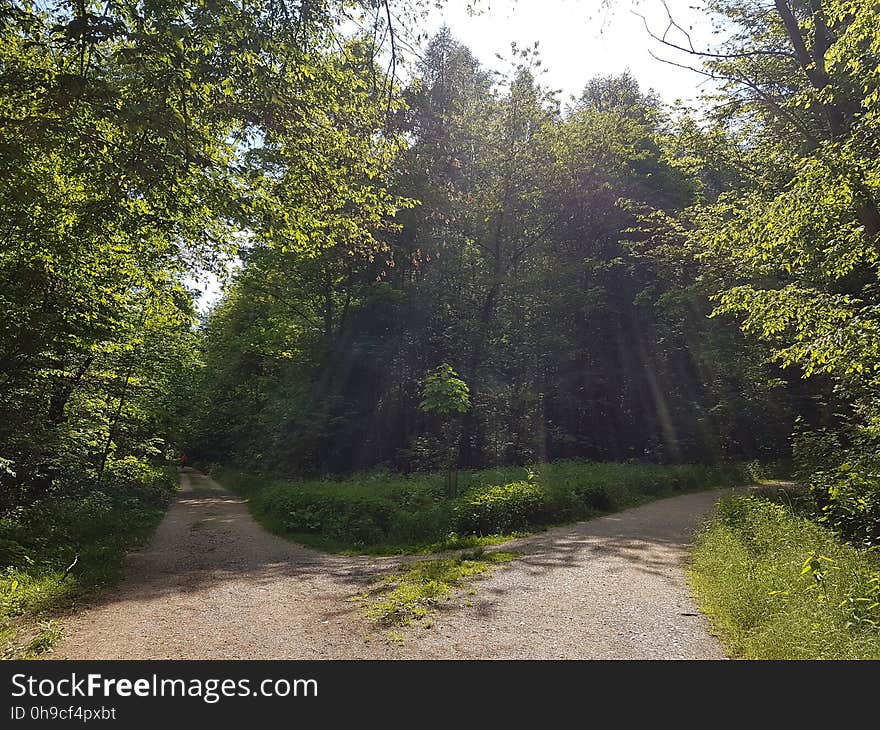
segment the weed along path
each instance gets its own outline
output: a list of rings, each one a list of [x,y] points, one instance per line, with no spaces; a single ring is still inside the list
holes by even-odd
[[[443,603],[428,626],[417,623],[388,638],[351,599],[400,565],[402,558],[334,556],[302,547],[269,534],[250,517],[244,502],[201,474],[189,472],[182,474],[182,490],[147,548],[128,557],[126,578],[120,586],[95,604],[82,606],[64,620],[65,637],[51,656],[71,659],[384,658],[724,658],[692,601],[683,570],[687,545],[698,519],[710,510],[720,493],[704,492],[670,498],[591,521],[557,528],[503,546],[522,555]]]

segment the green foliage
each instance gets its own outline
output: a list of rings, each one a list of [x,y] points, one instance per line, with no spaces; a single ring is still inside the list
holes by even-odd
[[[645,501],[686,491],[740,483],[745,478],[740,468],[716,468],[691,465],[669,466],[564,461],[530,468],[505,468],[461,472],[461,497],[449,497],[443,473],[396,476],[381,473],[356,475],[337,480],[285,481],[222,470],[214,475],[227,487],[248,497],[250,508],[259,521],[277,533],[324,548],[362,552],[406,552],[447,549],[473,544],[472,537],[491,538],[478,543],[491,544],[493,537],[542,528],[550,524],[582,519],[640,504]]]
[[[400,626],[423,620],[444,601],[449,600],[455,590],[478,576],[485,575],[495,567],[509,562],[518,557],[516,553],[496,551],[486,552],[478,550],[448,559],[415,562],[408,565],[400,572],[387,576],[369,591],[357,597],[358,601],[367,608],[367,615],[383,626]]]
[[[710,128],[691,135],[690,149],[703,159],[697,175],[715,174],[719,162],[734,160],[736,172],[690,211],[693,235],[716,306],[714,315],[736,315],[744,331],[763,343],[770,359],[814,382],[816,408],[801,402],[798,438],[804,443],[809,430],[816,430],[818,440],[834,437],[839,449],[813,461],[810,474],[801,466],[801,477],[816,493],[823,519],[849,539],[876,544],[878,536],[876,466],[880,450],[880,330],[878,288],[880,224],[880,93],[878,83],[880,7],[875,3],[849,0],[827,0],[808,4],[783,0],[769,9],[754,0],[713,0],[708,6],[727,21],[730,33],[715,55],[706,60],[707,72],[723,83]]]
[[[176,459],[186,418],[197,404],[194,392],[201,366],[191,281],[195,274],[221,272],[241,244],[298,258],[304,276],[318,268],[310,260],[330,261],[336,281],[344,278],[350,257],[374,257],[393,211],[406,203],[387,191],[385,174],[400,145],[397,134],[385,133],[386,119],[399,108],[391,89],[380,93],[373,42],[353,37],[339,45],[335,31],[342,6],[336,2],[285,9],[282,23],[275,0],[253,2],[245,13],[233,5],[174,0],[149,4],[108,4],[100,9],[66,0],[51,4],[14,1],[0,15],[0,199],[4,221],[0,265],[0,408],[7,416],[0,425],[0,510],[12,509],[52,493],[102,487],[115,478],[108,466],[132,458],[154,466]]]
[[[62,630],[60,622],[49,620],[42,624],[38,633],[30,640],[25,649],[23,658],[34,658],[50,650],[54,645],[62,636]]]
[[[136,470],[140,481],[108,481],[102,491],[86,491],[80,494],[64,494],[33,502],[0,520],[0,652],[5,657],[32,656],[49,649],[60,634],[60,625],[50,618],[70,602],[116,582],[121,576],[122,564],[126,551],[146,540],[158,524],[177,485],[177,474],[168,469],[148,469],[141,464]],[[131,461],[119,467],[124,476],[132,473]],[[76,557],[76,564],[66,573]]]
[[[866,440],[859,429],[850,441],[846,440],[846,431],[839,429],[822,429],[800,433],[795,438],[794,451],[799,480],[810,489],[815,517],[842,537],[858,546],[867,547],[880,545],[880,458],[874,439]]]
[[[182,280],[193,265],[207,266],[230,247],[231,183],[226,171],[233,145],[233,116],[217,105],[211,65],[204,52],[225,34],[217,20],[193,9],[193,23],[204,22],[204,34],[189,34],[177,20],[182,2],[146,7],[108,6],[100,16],[74,3],[13,3],[0,22],[0,105],[4,143],[0,155],[0,204],[6,225],[0,259],[0,404],[8,416],[0,426],[0,449],[17,476],[4,479],[3,508],[70,481],[99,480],[112,456],[131,454],[161,462],[173,447],[176,392],[194,346],[192,299]]]
[[[548,517],[544,491],[536,484],[529,481],[522,481],[473,490],[463,497],[455,507],[455,519],[459,530],[465,533],[486,534],[503,534],[526,530],[531,527],[545,523]]]
[[[227,487],[249,496],[249,506],[259,520],[273,531],[293,536],[306,535],[319,536],[342,546],[358,548],[380,544],[431,542],[443,538],[450,530],[448,506],[443,503],[444,488],[442,480],[435,477],[403,478],[379,474],[356,476],[342,480],[287,482],[222,470],[214,476]]]
[[[339,2],[282,7],[272,0],[250,2],[246,12],[234,4],[175,1],[154,3],[12,2],[0,11],[0,229],[0,504],[0,562],[6,567],[0,586],[5,652],[31,654],[48,647],[58,634],[51,623],[23,649],[14,634],[38,614],[117,577],[122,555],[157,523],[169,498],[171,482],[164,465],[175,462],[203,392],[204,369],[217,361],[202,357],[191,283],[205,271],[221,273],[242,243],[253,261],[270,249],[294,262],[284,277],[323,283],[329,306],[343,306],[335,287],[348,276],[352,257],[373,258],[397,208],[408,204],[387,191],[387,170],[401,145],[397,134],[386,132],[386,121],[399,104],[376,68],[374,42],[353,37],[338,44]],[[316,331],[301,325],[253,342],[282,361],[289,359],[291,332]],[[328,339],[334,334],[334,318],[318,316]],[[62,571],[79,554],[75,572],[65,578]],[[271,291],[279,278],[256,276]],[[244,366],[234,376],[245,380],[250,374]],[[241,398],[241,385],[229,394]]]
[[[392,31],[339,37],[349,4],[251,2],[248,7],[181,0],[93,7],[65,0],[52,4],[14,1],[0,15],[0,412],[0,556],[10,564],[11,613],[58,601],[71,583],[51,580],[76,547],[92,586],[141,526],[155,523],[168,492],[161,472],[185,442],[192,458],[261,472],[311,477],[374,468],[403,468],[413,475],[361,474],[346,480],[238,480],[256,515],[274,530],[327,546],[371,550],[478,544],[497,535],[622,508],[658,496],[742,479],[736,470],[683,464],[786,460],[793,423],[801,417],[794,448],[799,479],[811,489],[813,517],[858,546],[880,541],[880,255],[880,43],[876,2],[710,0],[708,8],[725,20],[726,41],[705,59],[707,73],[720,81],[718,106],[698,118],[671,115],[629,75],[592,79],[567,111],[541,82],[536,50],[516,48],[509,72],[494,76],[445,29],[432,38],[405,89],[382,75],[376,38]],[[222,300],[197,330],[192,274],[223,271],[236,254],[240,261]],[[818,548],[807,573],[829,595],[841,558]],[[847,594],[854,624],[870,623],[873,588]],[[457,463],[473,469],[456,478],[421,472]]]
[[[448,363],[443,363],[436,368],[424,379],[420,409],[427,413],[436,413],[442,416],[447,416],[457,413],[462,414],[467,412],[470,407],[469,389],[465,382],[459,378],[458,374]]]
[[[721,501],[710,521],[697,537],[690,576],[701,606],[720,631],[726,646],[733,656],[752,659],[880,659],[880,604],[877,599],[880,582],[880,561],[876,552],[856,549],[841,542],[832,532],[795,513],[790,507],[762,499],[737,497]]]
[[[330,225],[332,245],[308,253],[267,231],[243,253],[243,266],[205,325],[204,368],[196,389],[199,404],[189,440],[199,458],[294,476],[346,473],[380,466],[410,471],[457,465],[469,468],[574,458],[676,462],[772,459],[785,454],[793,416],[787,383],[732,323],[708,318],[713,283],[702,272],[681,211],[706,191],[697,179],[703,154],[689,154],[657,99],[641,91],[632,75],[589,80],[582,96],[567,113],[540,80],[539,60],[531,49],[518,50],[510,70],[496,78],[445,28],[429,41],[411,84],[400,90],[404,103],[371,148],[359,135],[352,143],[373,161],[375,174],[349,183],[371,200],[365,230],[380,248],[353,246]],[[345,113],[374,121],[367,101],[349,92],[333,99]],[[315,197],[337,201],[337,192],[322,189]],[[393,225],[377,221],[394,207]],[[385,168],[390,147],[400,154]],[[292,191],[286,208],[301,205]],[[701,139],[693,127],[686,138]]]

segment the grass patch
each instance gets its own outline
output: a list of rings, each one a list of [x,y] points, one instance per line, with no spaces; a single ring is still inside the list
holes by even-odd
[[[36,658],[52,649],[52,648],[62,636],[62,628],[60,623],[55,620],[40,622],[37,632],[27,644],[21,658]]]
[[[379,584],[369,591],[355,598],[366,607],[368,616],[382,626],[403,626],[425,620],[438,605],[450,599],[455,591],[459,589],[467,582],[490,571],[493,567],[510,562],[518,556],[514,552],[486,552],[479,549],[472,552],[445,559],[414,562],[403,567],[401,571],[385,577]]]
[[[176,471],[157,468],[146,471],[140,480],[74,495],[52,496],[16,510],[0,518],[0,657],[5,659],[34,658],[50,650],[62,634],[62,626],[56,619],[59,612],[73,603],[117,582],[122,576],[123,559],[127,551],[147,540],[161,520],[177,484]],[[75,557],[76,565],[66,574]]]
[[[718,631],[731,656],[749,659],[880,659],[880,554],[875,550],[860,550],[840,541],[831,531],[806,519],[788,505],[753,497],[723,499],[696,540],[690,577],[700,605]]]
[[[248,474],[221,468],[211,474],[225,486],[247,498],[255,519],[271,531],[317,548],[334,552],[385,554],[427,553],[484,547],[551,525],[582,520],[684,492],[742,483],[748,479],[740,468],[730,467],[605,463],[565,461],[525,468],[517,467],[462,472],[459,479],[461,497],[449,498],[445,491],[445,472],[402,476],[379,472],[334,479],[293,481]]]

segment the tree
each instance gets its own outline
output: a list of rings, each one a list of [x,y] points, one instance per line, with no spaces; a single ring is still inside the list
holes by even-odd
[[[704,62],[704,73],[720,81],[722,97],[713,118],[729,137],[740,161],[738,181],[694,211],[694,239],[702,246],[705,267],[717,281],[715,314],[740,316],[743,330],[765,342],[774,361],[825,384],[825,418],[804,423],[803,430],[829,425],[839,448],[827,450],[836,463],[821,465],[810,459],[804,470],[825,476],[812,480],[826,502],[849,501],[853,509],[873,513],[870,530],[880,536],[880,500],[870,478],[853,480],[850,473],[870,473],[880,451],[880,321],[878,317],[878,242],[880,234],[880,145],[878,73],[880,46],[876,32],[880,11],[875,3],[844,0],[775,0],[772,6],[750,0],[720,0],[709,5],[729,22],[730,36],[718,50],[698,51],[688,44],[677,49]],[[858,490],[844,486],[861,480]],[[836,478],[827,474],[842,469]]]
[[[440,432],[449,460],[447,482],[447,489],[449,496],[456,497],[458,488],[457,479],[458,468],[456,448],[460,435],[460,425],[457,417],[468,412],[471,406],[469,389],[465,382],[459,378],[458,374],[448,363],[443,363],[427,375],[423,381],[422,400],[419,407],[423,413],[435,414],[441,419]]]
[[[309,206],[326,199],[330,222],[323,234],[314,228],[299,242],[280,225],[260,227],[258,219],[229,293],[205,326],[204,416],[197,428],[205,456],[293,474],[349,472],[379,465],[406,470],[432,468],[440,416],[420,417],[424,372],[454,359],[468,388],[470,408],[454,417],[460,434],[457,462],[463,468],[573,458],[671,461],[770,458],[785,452],[793,418],[787,382],[731,322],[707,318],[714,279],[697,262],[698,247],[681,215],[692,204],[739,183],[722,134],[696,153],[690,143],[704,138],[696,123],[676,125],[650,92],[643,92],[629,75],[588,81],[582,99],[566,114],[539,81],[541,68],[534,49],[516,50],[510,73],[497,82],[446,29],[431,41],[389,129],[354,141],[370,151],[374,176],[313,173],[320,193],[302,192]],[[294,172],[302,159],[276,141],[265,157],[280,173],[265,174],[267,194],[285,202],[282,211],[299,205],[296,189],[277,184],[288,164]],[[331,143],[314,142],[327,165],[355,169]],[[368,100],[341,96],[334,103],[369,119]],[[350,196],[366,207],[366,214],[337,205]],[[344,232],[357,226],[355,246]]]
[[[63,1],[56,3],[10,2],[0,12],[0,90],[2,245],[0,252],[0,403],[8,416],[0,426],[0,456],[9,467],[1,477],[6,495],[107,481],[115,462],[130,456],[160,462],[178,448],[180,412],[172,396],[194,367],[194,307],[185,283],[193,271],[217,269],[246,240],[297,250],[308,257],[332,250],[336,261],[377,248],[371,234],[397,205],[376,182],[397,147],[392,137],[379,134],[389,112],[388,87],[374,65],[375,47],[355,40],[340,50],[336,33],[342,5],[305,3],[295,9],[274,0],[250,2],[247,13],[231,2],[96,3]],[[333,272],[325,304],[337,303],[339,273]],[[331,312],[327,324],[337,331],[339,316]]]

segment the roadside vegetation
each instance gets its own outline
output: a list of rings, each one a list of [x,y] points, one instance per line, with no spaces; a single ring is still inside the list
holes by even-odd
[[[810,497],[773,499],[753,497],[739,497],[722,500],[697,539],[690,576],[701,607],[719,633],[726,648],[733,657],[751,659],[880,659],[880,552],[847,544],[827,526],[806,518]]]
[[[387,576],[368,591],[354,598],[367,609],[367,615],[382,627],[403,626],[418,622],[427,627],[432,624],[431,614],[464,588],[466,584],[479,577],[487,577],[494,568],[505,565],[517,557],[516,553],[499,551],[485,552],[481,547],[472,551],[450,558],[414,562],[404,566],[400,571]]]
[[[58,617],[65,608],[119,581],[125,552],[147,540],[158,524],[177,485],[177,477],[172,469],[143,469],[125,472],[126,481],[109,484],[77,494],[49,495],[0,519],[0,657],[5,658],[33,658],[48,651],[63,633]]]
[[[377,472],[330,480],[286,480],[247,474],[222,468],[211,474],[226,487],[248,498],[252,513],[269,530],[305,544],[331,551],[378,553],[434,552],[492,544],[515,535],[552,525],[585,519],[679,493],[741,483],[748,478],[740,468],[691,465],[659,465],[564,461],[527,468],[517,467],[464,471],[458,477],[458,497],[449,496],[446,471],[404,476]]]

